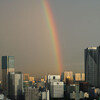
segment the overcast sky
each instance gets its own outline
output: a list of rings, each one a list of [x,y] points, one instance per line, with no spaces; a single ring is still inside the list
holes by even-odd
[[[5,55],[14,56],[15,56],[15,63],[16,71],[21,71],[24,73],[28,73],[33,76],[37,77],[42,76],[46,74],[57,74],[57,69],[55,57],[55,54],[52,42],[47,26],[47,22],[43,7],[43,0],[0,0],[0,57]],[[74,72],[84,72],[84,49],[91,46],[99,46],[100,44],[100,0],[48,0],[49,3],[54,17],[58,33],[59,41],[61,50],[63,65],[64,70],[71,70]]]

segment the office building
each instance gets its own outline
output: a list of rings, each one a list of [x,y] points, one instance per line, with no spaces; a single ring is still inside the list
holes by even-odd
[[[100,45],[98,48],[97,46],[98,52],[98,70],[97,74],[98,72],[97,79],[97,83],[99,84],[97,84],[100,89]]]
[[[75,81],[81,81],[81,73],[75,73]]]
[[[39,90],[36,88],[29,87],[25,88],[25,100],[39,100],[39,95],[40,97]]]
[[[82,76],[81,81],[85,81],[85,73],[82,73]]]
[[[92,47],[85,49],[85,76],[86,82],[88,82],[92,85],[97,87],[98,85],[98,52],[97,47]]]
[[[48,83],[55,82],[60,82],[60,75],[48,75],[47,77],[47,81]]]
[[[64,82],[51,82],[50,85],[50,94],[51,98],[56,98],[54,99],[59,98],[63,98],[64,96]]]
[[[4,95],[2,94],[0,94],[0,100],[4,100]]]
[[[85,74],[83,73],[75,73],[75,81],[85,81]]]
[[[41,100],[50,100],[49,94],[49,90],[48,90],[41,92]]]
[[[67,86],[67,93],[73,93],[73,91],[74,91],[78,93],[79,93],[79,85],[77,84],[70,84],[70,86]]]
[[[87,82],[80,82],[79,85],[80,91],[87,92],[88,92],[89,87],[89,83]]]
[[[23,94],[23,74],[20,72],[9,72],[8,75],[8,97],[12,100],[22,100]]]
[[[15,70],[14,60],[14,56],[2,56],[2,87],[6,96],[8,93],[7,94],[8,88],[8,73],[10,72],[14,72]]]
[[[24,78],[23,76],[24,80],[25,81],[29,81],[29,74],[24,74]]]
[[[83,100],[84,98],[84,93],[82,91],[78,92],[73,91],[73,93],[70,93],[70,99],[73,100],[81,100],[82,99]]]
[[[69,81],[73,81],[73,72],[71,71],[66,71],[62,73],[61,76],[61,81],[64,81],[66,84],[66,79],[71,80]]]

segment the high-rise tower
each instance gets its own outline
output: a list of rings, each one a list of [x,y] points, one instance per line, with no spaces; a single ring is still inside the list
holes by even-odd
[[[98,78],[97,80],[98,74],[98,52],[97,47],[92,47],[85,49],[85,77],[86,81],[90,83],[91,85],[96,86],[97,86],[98,82]]]
[[[2,86],[5,93],[6,91],[6,95],[8,91],[8,73],[10,72],[14,72],[15,70],[14,60],[14,56],[2,56]]]
[[[8,75],[8,84],[9,82],[8,87],[8,97],[12,100],[22,100],[23,95],[22,97],[23,93],[23,74],[20,72],[9,72]]]

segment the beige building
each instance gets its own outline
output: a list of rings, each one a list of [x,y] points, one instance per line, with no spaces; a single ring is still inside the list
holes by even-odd
[[[29,77],[29,81],[33,81],[32,82],[34,81],[34,77]]]
[[[23,78],[25,78],[22,80],[26,81],[29,81],[29,74],[24,74]]]
[[[85,73],[75,73],[75,81],[85,81]]]
[[[81,81],[81,73],[75,73],[75,81]]]
[[[66,79],[72,80],[73,82],[73,72],[71,71],[66,71],[62,73],[61,78],[62,81],[66,82]]]
[[[82,81],[85,81],[85,73],[82,73]]]

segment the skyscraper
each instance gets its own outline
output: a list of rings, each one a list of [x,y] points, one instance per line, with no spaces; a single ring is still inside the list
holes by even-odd
[[[6,92],[7,95],[8,87],[8,72],[14,72],[15,70],[14,60],[14,56],[2,56],[2,85],[4,92]]]
[[[98,52],[98,76],[97,79],[98,77],[97,81],[98,79],[98,84],[97,84],[100,89],[100,45],[98,48],[97,46]]]
[[[98,74],[98,52],[97,47],[91,47],[86,49],[85,50],[85,78],[87,83],[88,81],[91,85],[96,86],[97,86],[98,80],[97,82],[98,78],[97,80]]]
[[[23,90],[23,74],[20,72],[9,72],[8,75],[8,95],[11,100],[22,100]]]

